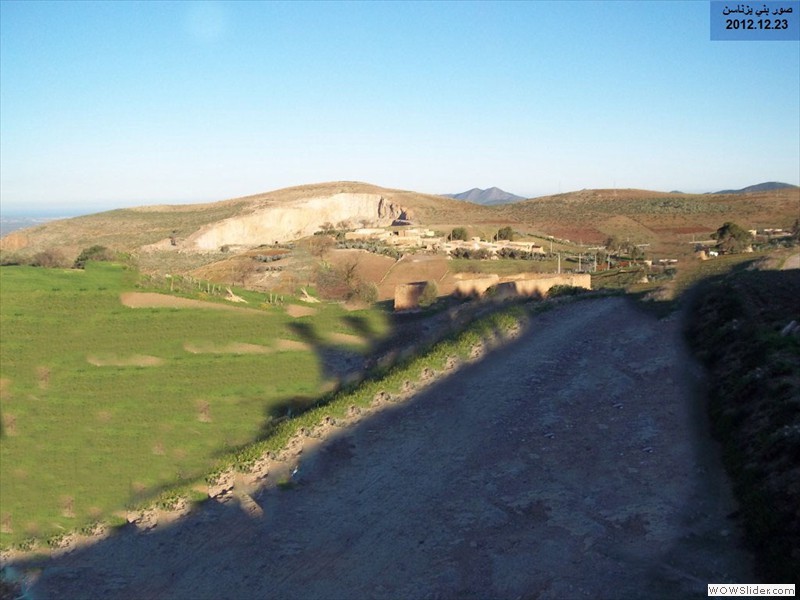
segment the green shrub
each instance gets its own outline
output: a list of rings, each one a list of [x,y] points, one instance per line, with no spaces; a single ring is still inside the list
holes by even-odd
[[[368,304],[374,304],[378,299],[378,288],[374,282],[360,281],[356,288],[355,297],[361,301]]]
[[[438,298],[438,287],[435,281],[427,281],[418,301],[420,307],[428,307],[435,303]]]
[[[468,233],[465,227],[458,227],[453,229],[450,235],[450,240],[455,240],[468,241]]]
[[[92,261],[109,262],[115,260],[115,253],[103,245],[95,245],[83,250],[76,259],[74,263],[74,268],[83,269],[88,261]]]
[[[514,237],[514,233],[513,229],[509,226],[502,228],[497,232],[496,237],[497,240],[504,240],[513,241]]]
[[[549,289],[546,295],[548,298],[552,298],[564,296],[572,296],[577,295],[583,293],[587,291],[586,289],[581,287],[568,285],[556,285]]]

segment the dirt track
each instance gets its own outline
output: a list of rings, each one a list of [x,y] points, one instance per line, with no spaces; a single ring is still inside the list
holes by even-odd
[[[302,454],[296,489],[267,489],[254,496],[264,515],[233,499],[222,503],[211,500],[201,512],[146,534],[125,533],[46,563],[33,592],[35,598],[573,598],[706,597],[706,582],[754,581],[734,523],[725,516],[734,510],[694,393],[697,372],[684,353],[676,321],[657,321],[619,297],[574,303],[534,318],[529,332],[508,346],[442,380],[404,404],[383,411],[341,431],[319,450]]]

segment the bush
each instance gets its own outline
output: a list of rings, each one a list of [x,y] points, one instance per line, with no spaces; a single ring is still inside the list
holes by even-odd
[[[364,303],[371,304],[375,303],[378,299],[378,287],[372,282],[361,281],[358,285],[355,292],[355,297]]]
[[[581,287],[568,285],[556,285],[548,290],[547,294],[546,294],[548,298],[553,298],[563,296],[572,296],[577,295],[583,293],[587,291],[586,289]]]
[[[56,249],[51,248],[38,253],[33,256],[30,263],[33,266],[47,268],[63,268],[68,266],[68,261],[62,252]]]
[[[467,230],[463,227],[458,227],[453,229],[450,235],[450,240],[455,240],[468,241],[468,234]]]
[[[487,259],[491,257],[491,252],[488,250],[483,248],[479,249],[456,248],[451,251],[451,255],[455,258],[462,258],[478,260]]]
[[[437,301],[438,297],[438,287],[435,281],[426,281],[426,284],[418,300],[419,306],[423,308],[429,307]]]
[[[25,259],[14,253],[2,252],[0,255],[0,266],[10,266],[23,265],[28,263]]]
[[[497,232],[496,237],[497,240],[504,240],[513,241],[514,235],[513,229],[509,226],[502,228]]]
[[[83,269],[88,261],[94,261],[107,262],[115,260],[115,253],[103,245],[95,245],[88,248],[85,248],[76,259],[74,263],[74,268]]]
[[[735,223],[731,222],[726,222],[711,236],[718,240],[717,247],[724,252],[729,253],[736,253],[745,251],[753,243],[753,238],[751,234]]]

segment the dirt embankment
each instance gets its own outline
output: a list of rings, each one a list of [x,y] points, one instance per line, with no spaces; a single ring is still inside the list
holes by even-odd
[[[753,581],[749,556],[741,549],[737,529],[725,516],[735,508],[702,419],[704,413],[695,394],[695,368],[684,353],[677,321],[658,321],[619,297],[570,304],[534,318],[529,331],[518,340],[425,389],[411,399],[345,428],[314,449],[298,454],[299,466],[292,489],[265,488],[242,501],[210,501],[200,510],[171,525],[143,533],[124,532],[90,547],[46,562],[33,590],[36,597],[168,598],[408,598],[499,597],[576,598],[705,597],[707,582]]]
[[[709,374],[709,407],[713,430],[723,447],[726,466],[734,481],[734,490],[741,503],[741,516],[750,544],[756,550],[758,574],[767,582],[796,581],[800,572],[800,392],[800,308],[800,269],[779,271],[749,270],[707,280],[695,292],[688,332],[694,349],[707,365]]]

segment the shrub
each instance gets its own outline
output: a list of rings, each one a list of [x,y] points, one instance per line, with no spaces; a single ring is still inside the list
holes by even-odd
[[[468,241],[468,234],[467,230],[463,227],[458,227],[453,229],[450,235],[450,240],[455,240]]]
[[[495,238],[498,240],[504,240],[513,241],[514,235],[513,229],[509,226],[501,228],[497,233]]]
[[[308,250],[314,257],[321,258],[325,256],[336,244],[335,239],[325,234],[315,235],[308,240]]]
[[[583,293],[587,291],[586,289],[581,287],[568,285],[556,285],[548,290],[547,295],[548,298],[552,298],[562,296],[572,296],[577,295]]]
[[[729,253],[736,253],[744,251],[751,246],[753,239],[751,234],[735,223],[731,222],[725,222],[713,235],[714,239],[718,239],[717,247],[723,251]]]
[[[22,265],[27,264],[26,260],[18,255],[13,253],[4,252],[0,252],[0,266],[9,266]]]
[[[438,287],[435,281],[426,281],[426,284],[418,300],[419,306],[424,308],[430,306],[435,303],[438,298]]]
[[[378,289],[375,283],[369,282],[361,281],[356,288],[355,296],[361,301],[368,304],[374,304],[378,299]]]
[[[115,260],[115,253],[103,245],[95,245],[83,250],[76,259],[74,263],[74,268],[83,269],[88,261],[97,261],[106,262]]]
[[[30,264],[33,266],[47,268],[63,268],[68,265],[68,261],[62,252],[56,249],[51,248],[40,252],[33,256]]]

